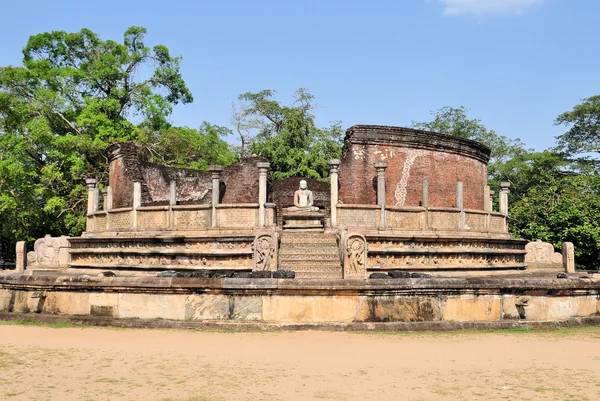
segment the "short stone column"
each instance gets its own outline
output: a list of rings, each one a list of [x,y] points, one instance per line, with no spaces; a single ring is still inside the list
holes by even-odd
[[[459,219],[459,229],[464,230],[468,230],[469,228],[466,221],[466,214],[464,210],[464,186],[463,182],[459,181],[456,184],[456,208],[460,210]]]
[[[574,246],[572,242],[564,242],[562,246],[562,251],[563,265],[565,272],[570,273],[575,273],[575,265]]]
[[[174,215],[173,206],[175,206],[177,202],[176,182],[175,180],[171,180],[169,184],[169,201],[168,220],[169,228],[172,229],[174,228]]]
[[[106,189],[106,196],[104,200],[104,202],[105,210],[109,210],[113,209],[113,189],[111,186],[107,186]]]
[[[493,202],[493,196],[495,195],[495,191],[491,190],[489,192],[489,211],[492,212],[494,211]]]
[[[211,173],[212,185],[212,202],[211,223],[211,227],[217,227],[217,212],[216,205],[218,205],[220,201],[220,177],[222,170],[223,172],[224,167],[219,165],[212,165],[208,167]]]
[[[374,162],[374,166],[377,172],[377,203],[381,208],[380,213],[380,217],[379,230],[386,230],[386,224],[385,207],[386,199],[385,176],[385,171],[388,167],[388,163],[383,161]]]
[[[490,212],[491,210],[491,194],[490,187],[491,186],[488,185],[484,186],[484,199],[483,210],[487,212]]]
[[[28,242],[24,241],[19,241],[16,245],[16,263],[15,268],[17,273],[23,273],[26,268],[26,264],[27,260],[26,256],[27,252],[26,247]]]
[[[137,212],[137,208],[141,206],[141,183],[139,182],[134,182],[133,187],[133,194],[132,217],[132,225],[134,230],[137,229],[138,225]]]
[[[501,182],[500,187],[501,187],[499,195],[499,209],[500,213],[504,215],[508,215],[508,195],[510,192],[509,187],[510,189],[510,182]]]
[[[267,180],[268,172],[270,168],[270,162],[257,162],[256,165],[259,171],[259,197],[258,201],[259,205],[258,216],[258,224],[261,228],[266,226],[266,212],[265,205],[267,201]]]
[[[338,224],[337,219],[337,205],[339,197],[338,187],[339,183],[338,175],[341,162],[339,159],[332,159],[328,161],[330,168],[330,199],[331,227],[337,227]]]
[[[460,209],[461,211],[464,210],[463,195],[463,182],[458,181],[456,184],[456,208]]]
[[[99,196],[97,185],[97,180],[94,178],[86,178],[85,180],[86,186],[88,190],[87,213],[88,215],[92,215],[97,211],[98,201],[98,194]]]
[[[428,181],[429,180],[424,179],[422,182],[422,195],[421,206],[424,207],[428,207],[429,190]]]

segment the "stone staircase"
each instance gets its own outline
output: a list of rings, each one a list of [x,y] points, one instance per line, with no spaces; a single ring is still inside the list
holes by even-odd
[[[342,269],[336,235],[332,234],[309,232],[291,232],[284,230],[281,235],[281,239],[279,251],[279,269],[293,270],[296,274],[296,278],[342,278]]]

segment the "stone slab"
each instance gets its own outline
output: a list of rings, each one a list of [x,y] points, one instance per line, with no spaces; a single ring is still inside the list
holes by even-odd
[[[487,321],[500,320],[501,316],[501,301],[500,297],[490,296],[482,296],[474,298],[468,298],[464,297],[456,298],[447,298],[443,312],[443,320],[448,321]]]
[[[170,319],[185,319],[185,301],[186,295],[180,294],[149,294],[127,293],[120,293],[118,299],[118,317],[123,318],[147,318],[151,319],[155,318]]]

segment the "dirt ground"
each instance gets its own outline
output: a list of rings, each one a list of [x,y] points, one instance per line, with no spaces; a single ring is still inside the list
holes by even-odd
[[[307,332],[247,333],[95,328],[55,328],[1,323],[0,328],[0,399],[21,400],[203,400],[555,400],[600,400],[600,327],[543,332],[373,333]]]

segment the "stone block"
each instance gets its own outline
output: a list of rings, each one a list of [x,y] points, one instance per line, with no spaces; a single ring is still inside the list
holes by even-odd
[[[9,307],[11,303],[12,291],[4,289],[0,289],[0,312],[7,312],[9,311]]]
[[[127,294],[123,293],[118,295],[118,317],[123,318],[141,318],[152,319],[156,318],[171,319],[185,319],[185,307],[186,295],[180,294],[139,294],[131,293]]]
[[[477,298],[447,298],[443,312],[443,321],[487,321],[500,320],[501,316],[501,301],[500,297],[486,296],[482,296]]]
[[[232,298],[233,306],[233,310],[231,314],[231,319],[238,320],[262,320],[262,297],[258,296],[238,296]]]
[[[379,297],[362,297],[356,319],[358,321],[397,322],[439,321],[442,320],[442,310],[443,300],[434,298],[418,297],[392,296],[383,296]]]
[[[263,320],[267,321],[290,322],[352,322],[356,317],[359,304],[359,296],[265,296],[263,299]]]
[[[90,293],[89,298],[89,302],[91,306],[109,306],[113,307],[118,306],[118,293]]]
[[[596,296],[587,296],[578,298],[579,302],[579,311],[578,316],[583,317],[594,315],[597,311],[600,304]]]
[[[186,296],[185,302],[185,319],[204,320],[213,320],[228,319],[230,315],[230,303],[229,299],[226,295],[214,294],[193,294]]]
[[[45,299],[43,302],[43,312],[53,314],[84,315],[89,315],[90,313],[89,293],[83,292],[45,292]]]
[[[580,313],[580,307],[582,303],[582,299],[573,297],[561,297],[557,298],[551,297],[546,298],[547,320],[564,319],[574,317],[582,316]]]

